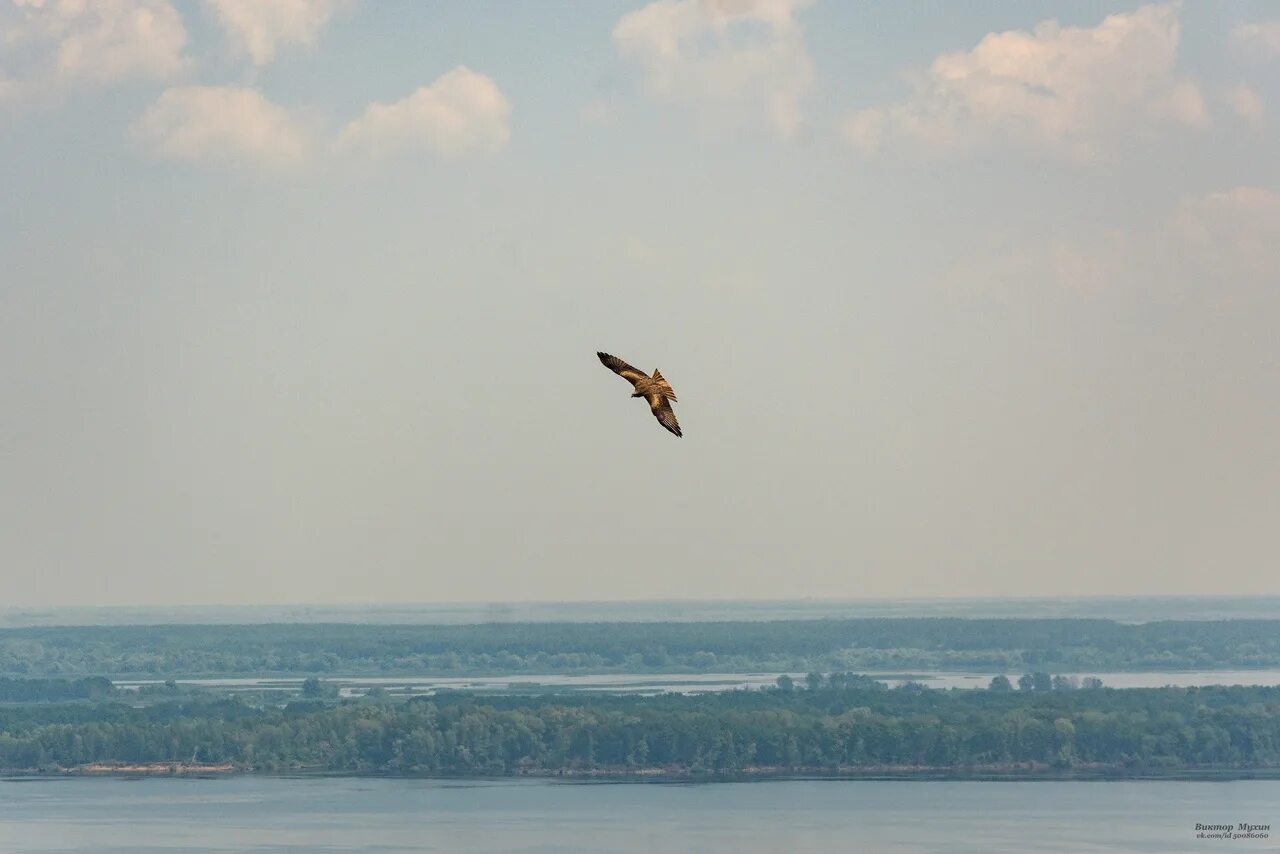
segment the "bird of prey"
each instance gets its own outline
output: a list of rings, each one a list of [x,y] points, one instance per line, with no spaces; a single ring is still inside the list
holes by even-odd
[[[609,354],[597,351],[597,355],[602,363],[611,370],[631,383],[634,388],[633,398],[645,398],[654,416],[663,427],[678,437],[682,437],[682,432],[670,403],[678,400],[671,386],[656,368],[651,377],[622,360]]]

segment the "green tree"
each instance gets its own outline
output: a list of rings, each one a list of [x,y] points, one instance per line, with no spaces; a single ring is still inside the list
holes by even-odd
[[[1002,673],[992,678],[989,685],[989,691],[1007,692],[1012,690],[1012,685],[1007,676]]]

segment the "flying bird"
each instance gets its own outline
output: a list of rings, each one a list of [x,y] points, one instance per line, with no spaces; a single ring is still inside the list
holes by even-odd
[[[670,403],[677,401],[676,395],[671,386],[656,368],[651,377],[622,360],[609,354],[597,351],[597,355],[602,363],[612,371],[630,382],[634,386],[633,398],[645,398],[654,416],[663,427],[678,437],[682,437],[682,432]]]

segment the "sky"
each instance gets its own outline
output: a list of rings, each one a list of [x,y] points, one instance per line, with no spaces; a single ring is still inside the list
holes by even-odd
[[[758,0],[486,4],[317,0],[0,0],[0,584],[7,606],[1280,593],[1280,12],[1273,3],[853,3]],[[594,354],[606,350],[673,383],[684,439],[669,435]]]

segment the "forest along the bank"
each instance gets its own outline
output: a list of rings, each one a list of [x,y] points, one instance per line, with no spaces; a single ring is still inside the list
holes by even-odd
[[[1280,667],[1280,620],[1165,621],[1134,624],[1088,619],[863,618],[771,621],[560,623],[500,623],[465,625],[274,624],[33,627],[0,630],[0,676],[150,678],[214,676],[582,673],[893,671],[907,668],[990,672],[1159,670]]]
[[[298,700],[159,685],[142,693],[112,689],[99,680],[5,680],[7,702],[0,703],[0,768],[9,773],[251,771],[306,771],[451,775],[603,775],[740,776],[802,773],[850,776],[883,773],[967,776],[1103,773],[1125,776],[1213,772],[1218,776],[1280,773],[1280,687],[1232,687],[1140,689],[1074,689],[1051,680],[1019,690],[993,681],[989,690],[931,690],[912,682],[895,690],[863,675],[817,673],[767,689],[692,696],[554,695],[509,697],[452,692],[400,698],[381,690],[360,698],[340,698],[320,680],[310,680]]]
[[[12,773],[183,773],[209,771],[308,771],[370,774],[724,776],[784,774],[947,774],[959,776],[1063,774],[1280,774],[1280,687],[1112,688],[1065,675],[1079,672],[1280,667],[1280,620],[1167,621],[1133,624],[1087,619],[860,618],[815,620],[417,625],[300,624],[37,627],[0,630],[0,769]],[[566,692],[529,684],[480,692],[371,688],[362,696],[340,696],[338,677],[402,675],[677,673],[750,673],[809,673],[758,689],[688,696]],[[982,673],[986,690],[933,690],[913,681],[892,689],[862,672],[961,669]],[[193,686],[177,680],[198,677],[272,677],[307,678],[301,685]],[[124,691],[113,682],[129,679],[156,683]]]

